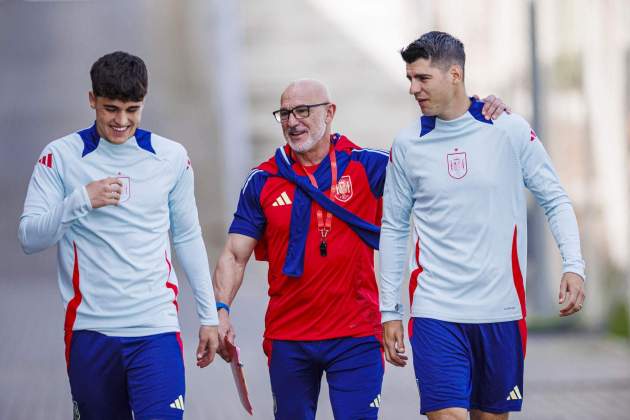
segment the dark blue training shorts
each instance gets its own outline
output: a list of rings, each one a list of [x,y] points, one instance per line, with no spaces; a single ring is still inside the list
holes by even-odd
[[[307,341],[265,340],[264,348],[269,360],[269,367],[274,403],[275,420],[314,420],[322,375],[326,372],[332,408],[336,420],[362,420],[377,419],[381,400],[380,396],[384,371],[381,342],[374,337],[348,338]]]
[[[168,333],[139,337],[113,337],[90,331],[73,331],[71,342],[68,370],[72,396],[74,403],[75,417],[84,420],[151,420],[172,419],[181,420],[183,416],[185,391],[184,368],[179,333]]]
[[[524,339],[521,335],[522,321],[475,324],[454,323],[427,318],[412,318],[411,323],[410,334],[416,378],[420,394],[420,410],[421,414],[446,408],[457,407],[495,413],[502,413],[512,411],[520,411],[523,397]]]

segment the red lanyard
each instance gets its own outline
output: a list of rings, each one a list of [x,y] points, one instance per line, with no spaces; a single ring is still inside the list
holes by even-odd
[[[332,219],[332,213],[327,211],[325,217],[325,222],[322,209],[319,207],[316,212],[317,216],[318,229],[321,237],[320,248],[320,253],[323,257],[327,255],[327,246],[326,239],[331,229]],[[331,176],[330,199],[334,202],[337,185],[337,168],[336,157],[333,144],[331,146],[329,152],[329,156],[331,168]],[[312,185],[316,188],[318,188],[317,181],[313,175],[303,167],[304,171],[308,177]]]

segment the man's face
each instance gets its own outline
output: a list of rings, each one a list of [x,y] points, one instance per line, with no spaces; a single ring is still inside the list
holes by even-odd
[[[96,116],[96,125],[99,135],[114,144],[121,144],[125,142],[134,135],[141,121],[142,110],[144,102],[124,101],[98,96],[96,96],[90,91],[89,96],[90,106],[95,110]]]
[[[455,95],[455,85],[453,81],[453,76],[449,70],[444,70],[437,66],[432,65],[430,60],[420,58],[410,64],[406,64],[406,76],[410,83],[409,93],[414,96],[420,107],[423,115],[430,116],[440,115],[445,108],[453,99]]]
[[[309,116],[304,118],[296,118],[293,113],[289,114],[289,118],[285,121],[281,122],[284,137],[292,150],[298,153],[305,153],[310,151],[315,148],[319,141],[326,137],[327,126],[332,120],[332,115],[330,111],[331,105],[323,105],[310,108]],[[323,97],[310,89],[299,85],[288,88],[283,94],[281,98],[281,108],[286,110],[294,108],[301,105],[312,105],[327,102]]]

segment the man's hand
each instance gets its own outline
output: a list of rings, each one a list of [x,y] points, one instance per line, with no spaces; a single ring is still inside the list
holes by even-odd
[[[109,177],[101,180],[94,181],[86,185],[86,189],[91,202],[92,208],[96,209],[102,207],[109,205],[118,205],[122,189],[122,182],[117,178],[113,177]]]
[[[386,360],[395,366],[402,367],[406,365],[408,357],[405,355],[404,336],[402,321],[396,320],[383,323],[383,337]]]
[[[214,359],[218,346],[218,328],[215,326],[206,326],[202,325],[199,330],[199,344],[197,350],[197,367],[203,368],[209,365]]]
[[[493,95],[490,95],[483,99],[484,105],[482,109],[482,113],[487,120],[491,119],[495,120],[504,112],[511,114],[511,108],[506,105],[501,99]],[[474,95],[474,98],[478,100],[479,99],[477,95]]]
[[[559,304],[567,304],[560,310],[559,315],[563,317],[571,315],[581,310],[585,299],[584,280],[581,276],[575,273],[568,272],[563,274],[561,281],[559,293]]]
[[[234,329],[231,323],[229,315],[226,310],[218,310],[219,319],[218,336],[219,344],[218,353],[227,363],[231,362],[232,353],[230,352],[231,348],[235,346],[234,339],[235,341],[235,334]],[[227,347],[226,343],[230,343],[232,345]]]

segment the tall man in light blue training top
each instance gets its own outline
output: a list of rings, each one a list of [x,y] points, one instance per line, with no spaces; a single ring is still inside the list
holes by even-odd
[[[148,81],[145,63],[139,58],[119,51],[98,59],[91,68],[92,90],[89,94],[90,105],[95,111],[96,121],[91,127],[53,141],[45,147],[34,169],[19,226],[19,238],[24,251],[30,254],[57,244],[58,258],[58,282],[66,310],[65,327],[66,358],[76,420],[182,419],[185,391],[183,358],[178,319],[178,283],[172,265],[169,229],[180,262],[192,288],[200,321],[197,365],[204,368],[212,361],[218,344],[217,329],[218,320],[206,253],[195,204],[193,171],[186,151],[180,144],[139,128]]]
[[[563,259],[563,272],[558,300],[566,305],[559,311],[562,317],[580,311],[584,301],[584,264],[581,254],[577,222],[570,202],[541,143],[527,122],[519,116],[503,114],[494,122],[481,115],[482,104],[467,97],[464,82],[464,48],[460,41],[446,33],[430,31],[401,51],[411,91],[420,106],[423,116],[401,131],[394,141],[386,176],[380,250],[381,283],[380,298],[386,359],[394,365],[405,366],[407,358],[404,353],[401,298],[400,293],[404,261],[409,260],[411,311],[409,332],[421,402],[421,412],[433,420],[466,420],[469,410],[472,419],[507,419],[510,411],[520,411],[523,397],[523,364],[526,345],[525,307],[526,245],[526,200],[524,187],[530,190],[546,214]],[[413,221],[413,252],[406,256],[410,217]]]

